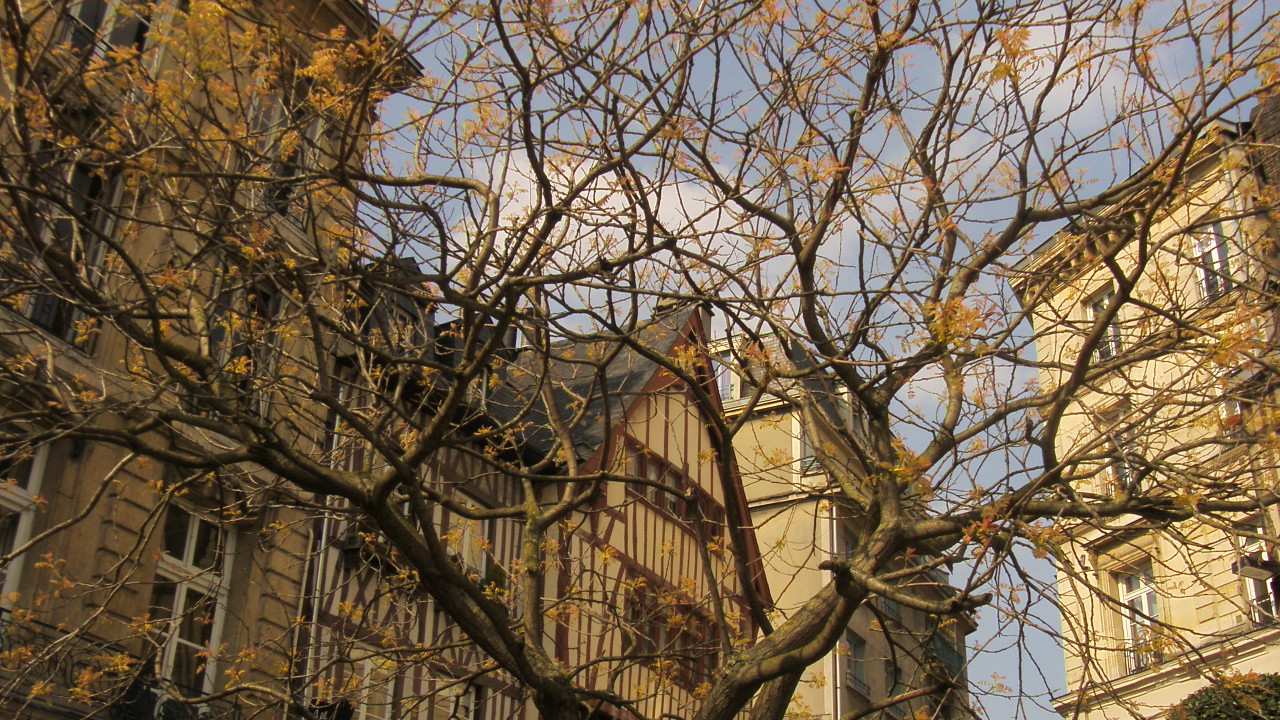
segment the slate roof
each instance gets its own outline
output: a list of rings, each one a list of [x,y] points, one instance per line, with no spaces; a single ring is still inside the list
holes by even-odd
[[[658,369],[658,364],[631,344],[617,339],[602,339],[591,341],[570,341],[554,344],[548,357],[528,351],[513,359],[502,374],[502,382],[490,390],[486,403],[488,412],[498,420],[521,419],[524,443],[542,453],[553,451],[555,444],[547,407],[542,399],[543,382],[549,383],[561,420],[569,426],[578,459],[585,460],[593,456]],[[669,311],[642,324],[630,337],[634,343],[656,355],[667,357],[686,329],[697,307],[688,306]],[[580,411],[585,401],[586,411]]]

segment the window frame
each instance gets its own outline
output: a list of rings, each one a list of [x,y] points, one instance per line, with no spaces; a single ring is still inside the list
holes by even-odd
[[[1145,645],[1151,645],[1158,634],[1157,628],[1160,616],[1158,586],[1150,559],[1144,559],[1114,573],[1120,610],[1121,635],[1124,645],[1125,669],[1130,673],[1141,671],[1163,660],[1163,655],[1158,648],[1144,648]]]
[[[844,684],[865,695],[870,695],[870,688],[868,676],[868,641],[852,629],[846,629],[845,634],[846,655]]]
[[[1280,622],[1280,576],[1274,572],[1266,579],[1250,576],[1241,571],[1247,563],[1263,568],[1276,564],[1276,557],[1269,544],[1260,537],[1239,538],[1236,562],[1232,569],[1238,575],[1243,586],[1243,593],[1247,608],[1247,620],[1256,627],[1272,626]],[[1265,524],[1261,517],[1241,524],[1240,529],[1255,535],[1265,535]]]
[[[448,551],[458,568],[470,575],[474,575],[478,582],[485,583],[493,563],[492,556],[497,530],[495,519],[491,517],[475,519],[467,518],[458,513],[448,512],[449,526],[445,532],[450,535],[457,528],[459,533],[457,537],[456,546],[452,541],[448,545]],[[480,511],[491,509],[489,505],[466,493],[459,492],[454,495],[456,501]],[[478,558],[479,564],[471,563]],[[483,545],[476,540],[483,539]]]
[[[272,90],[265,90],[253,98],[248,109],[251,134],[258,137],[253,164],[261,163],[269,177],[254,194],[264,211],[288,221],[297,228],[304,229],[311,214],[305,202],[299,207],[300,185],[308,168],[314,166],[319,155],[320,141],[326,134],[324,119],[316,114],[308,102],[311,83],[309,79],[296,75],[296,69],[285,69],[281,72],[292,76],[286,81],[274,83]],[[291,146],[286,146],[285,140],[292,135],[295,141]]]
[[[258,417],[266,417],[271,406],[269,385],[274,381],[275,369],[283,351],[280,345],[282,339],[281,320],[287,305],[286,292],[280,289],[262,284],[216,288],[210,295],[205,331],[211,359],[220,364],[219,372],[232,377],[231,382],[245,402],[245,410]],[[237,371],[234,364],[243,359],[245,365],[243,373]]]
[[[391,720],[396,717],[395,712],[399,699],[395,674],[386,672],[372,656],[354,663],[354,669],[360,678],[358,682],[363,682],[366,686],[358,701],[353,704],[353,720]]]
[[[455,683],[437,691],[435,705],[435,716],[447,720],[479,720],[483,714],[484,700],[483,688],[479,683],[455,681]]]
[[[797,438],[799,446],[798,459],[798,475],[805,476],[823,473],[823,468],[817,456],[815,447],[807,430],[804,421],[797,417],[795,421]]]
[[[0,518],[14,520],[7,538],[0,535],[0,555],[6,555],[29,542],[32,536],[38,507],[39,494],[45,481],[51,445],[46,443],[32,451],[24,482],[7,483],[8,477],[4,477],[5,482],[0,483]],[[8,565],[0,568],[0,607],[10,604],[10,600],[16,597],[21,587],[24,556],[17,556]],[[21,465],[27,459],[20,459],[2,471],[6,476],[12,467]]]
[[[46,149],[36,152],[37,156],[44,156],[51,169],[45,176],[50,192],[63,199],[59,202],[40,200],[41,213],[45,216],[40,238],[32,249],[34,256],[28,258],[34,267],[46,268],[42,257],[49,249],[59,248],[85,270],[93,284],[101,282],[100,270],[104,262],[107,246],[101,239],[113,234],[116,218],[110,208],[118,207],[124,195],[124,183],[118,173],[102,173],[83,162],[59,159]],[[29,322],[51,336],[87,352],[91,349],[77,329],[88,317],[61,295],[42,291],[37,288],[27,294],[19,309],[20,314]]]
[[[1231,238],[1227,233],[1222,219],[1213,219],[1200,223],[1206,227],[1190,234],[1194,243],[1195,261],[1201,295],[1204,302],[1210,302],[1230,292],[1237,285],[1233,276]]]
[[[193,507],[171,502],[164,512],[160,552],[157,563],[150,605],[153,611],[165,609],[168,613],[162,639],[163,647],[157,660],[157,674],[181,690],[207,694],[215,688],[216,660],[211,654],[206,657],[199,672],[201,683],[200,687],[183,686],[174,678],[181,648],[195,649],[197,656],[218,647],[225,622],[226,605],[229,595],[225,580],[230,574],[235,535],[227,526],[216,518]],[[203,568],[192,563],[193,540],[199,537],[199,528],[202,523],[216,531],[215,559],[211,565]],[[167,546],[171,515],[175,510],[188,516],[182,558],[174,557]],[[183,627],[189,621],[208,624],[208,647],[201,647],[191,639],[182,637]],[[202,595],[212,606],[212,613],[204,619],[188,616],[193,610],[188,601],[192,592]],[[173,598],[170,604],[160,605],[156,602],[159,588],[165,585],[173,586]]]
[[[1116,322],[1118,314],[1105,326],[1103,334],[1093,352],[1095,359],[1099,361],[1105,361],[1120,355],[1124,347],[1119,327]],[[1116,295],[1114,286],[1108,283],[1105,287],[1089,296],[1083,303],[1086,312],[1087,318],[1091,325],[1099,324]]]
[[[1134,459],[1141,460],[1140,446],[1133,436],[1132,427],[1124,428],[1125,418],[1131,410],[1127,402],[1122,401],[1104,410],[1097,411],[1098,433],[1109,448],[1109,458],[1106,462],[1105,470],[1110,481],[1117,490],[1129,490],[1141,471],[1143,465]]]
[[[724,349],[711,354],[711,361],[714,369],[715,383],[722,405],[727,405],[744,401],[750,397],[747,391],[749,386],[747,380],[739,370],[740,364],[735,361],[735,353],[730,349]]]
[[[654,485],[627,483],[628,494],[640,499],[661,513],[679,520],[687,520],[688,510],[684,495],[693,484],[684,472],[632,439],[628,437],[625,443],[626,453],[627,474],[666,487],[665,491]]]

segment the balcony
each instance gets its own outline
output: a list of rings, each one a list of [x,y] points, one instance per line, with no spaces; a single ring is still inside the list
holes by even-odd
[[[151,666],[117,645],[86,636],[68,633],[53,626],[31,620],[13,621],[9,612],[0,611],[0,700],[0,709],[10,704],[75,717],[93,716],[113,720],[244,720],[245,716],[238,707],[224,702],[201,704],[186,702],[163,690],[151,670]]]

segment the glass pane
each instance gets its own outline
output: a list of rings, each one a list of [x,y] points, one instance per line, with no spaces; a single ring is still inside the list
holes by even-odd
[[[0,482],[24,489],[29,488],[34,461],[31,457],[20,458],[0,461]]]
[[[100,25],[105,17],[107,5],[103,0],[82,0],[74,12],[75,17],[82,21],[85,25],[93,29],[97,29]]]
[[[19,513],[7,513],[0,517],[0,555],[6,555],[14,549],[18,522],[20,517]],[[11,563],[0,564],[0,590],[3,590]]]
[[[193,646],[183,642],[176,641],[173,648],[173,657],[169,679],[185,693],[191,695],[203,694],[205,690],[205,678],[204,667],[207,659],[202,655],[204,647]]]
[[[182,618],[179,625],[178,636],[181,640],[205,647],[211,643],[213,628],[213,619],[215,608],[213,601],[207,596],[193,589],[187,589],[185,595],[185,601]]]
[[[165,553],[185,563],[188,561],[187,554],[188,535],[190,518],[189,514],[181,508],[176,506],[170,506],[166,516],[163,541]]]
[[[217,526],[207,521],[193,518],[196,524],[196,535],[194,545],[191,549],[191,564],[195,567],[203,570],[216,569],[220,553],[220,532]]]
[[[152,593],[151,614],[152,620],[166,620],[172,617],[177,590],[175,583],[167,582],[160,582],[155,585]]]

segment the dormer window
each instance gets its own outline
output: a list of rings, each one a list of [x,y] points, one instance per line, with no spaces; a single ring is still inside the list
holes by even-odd
[[[750,386],[743,374],[738,370],[739,366],[730,352],[721,352],[713,360],[716,372],[716,382],[722,403],[729,403],[750,397]]]

